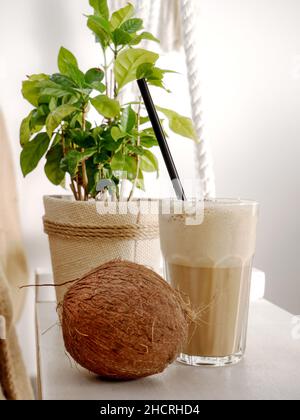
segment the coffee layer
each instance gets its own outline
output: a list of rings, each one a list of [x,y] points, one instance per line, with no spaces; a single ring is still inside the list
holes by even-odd
[[[226,357],[244,350],[247,320],[251,267],[251,261],[243,267],[227,268],[194,268],[171,264],[166,265],[167,275],[173,287],[180,291],[183,298],[191,307],[196,319],[190,325],[188,342],[183,350],[185,354],[189,355],[207,357]]]

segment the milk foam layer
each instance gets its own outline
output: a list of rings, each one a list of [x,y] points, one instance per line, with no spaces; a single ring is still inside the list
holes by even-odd
[[[257,220],[257,205],[249,202],[219,202],[210,201],[205,202],[204,217],[203,223],[199,225],[186,225],[186,218],[191,215],[180,214],[182,215],[170,214],[160,216],[160,231],[162,251],[165,259],[168,263],[192,267],[238,267],[248,263],[252,260],[255,248]]]

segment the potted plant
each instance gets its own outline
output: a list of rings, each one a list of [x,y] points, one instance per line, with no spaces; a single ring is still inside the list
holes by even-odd
[[[138,46],[143,40],[159,42],[152,34],[143,30],[143,21],[135,17],[135,10],[131,4],[110,14],[106,0],[90,0],[94,13],[87,17],[87,25],[94,34],[102,52],[103,65],[82,72],[75,56],[65,48],[60,49],[58,60],[59,72],[52,75],[42,74],[31,75],[23,82],[22,91],[23,97],[34,107],[22,122],[20,130],[22,172],[25,177],[36,168],[42,158],[46,157],[45,174],[54,185],[70,185],[73,197],[45,197],[45,230],[49,237],[55,282],[59,284],[74,280],[96,266],[114,258],[121,258],[148,265],[157,270],[160,262],[157,215],[124,214],[118,210],[120,205],[132,201],[136,189],[144,189],[144,172],[158,172],[158,162],[151,149],[158,145],[140,97],[127,104],[122,103],[122,94],[125,87],[139,78],[146,78],[149,84],[166,91],[163,78],[167,72],[156,65],[160,55]],[[169,121],[169,128],[182,136],[197,140],[191,120],[181,116],[171,110],[158,107],[159,112]],[[117,203],[117,214],[107,214],[105,206],[98,205],[108,201]],[[122,185],[125,179],[131,183],[131,190],[127,198],[122,195]],[[101,120],[94,124],[89,117],[90,109],[96,110]],[[57,288],[59,302],[66,288]]]

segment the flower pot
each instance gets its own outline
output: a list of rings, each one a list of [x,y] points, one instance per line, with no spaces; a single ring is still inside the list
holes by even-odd
[[[128,260],[136,263],[145,265],[158,272],[160,267],[161,258],[159,240],[158,214],[154,209],[158,208],[158,201],[137,201],[133,203],[114,203],[115,208],[108,208],[105,203],[92,201],[86,202],[77,201],[67,196],[45,196],[44,201],[45,212],[44,223],[44,231],[48,234],[51,254],[54,279],[58,305],[62,303],[64,295],[72,283],[59,286],[61,284],[74,281],[105,262],[116,259]],[[147,206],[152,211],[146,211]]]

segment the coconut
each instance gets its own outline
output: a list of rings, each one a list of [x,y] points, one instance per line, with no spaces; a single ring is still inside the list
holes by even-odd
[[[188,312],[178,292],[173,289],[166,281],[153,271],[143,266],[123,261],[112,261],[101,266],[74,283],[64,297],[62,312],[62,329],[66,350],[78,364],[90,371],[102,377],[123,380],[137,379],[162,372],[169,364],[173,362],[182,350],[188,335]]]

